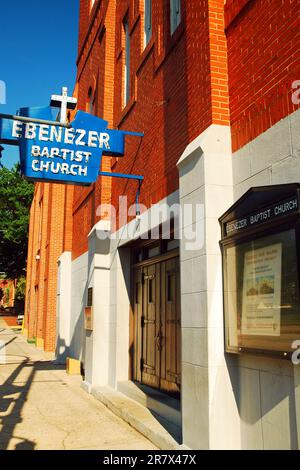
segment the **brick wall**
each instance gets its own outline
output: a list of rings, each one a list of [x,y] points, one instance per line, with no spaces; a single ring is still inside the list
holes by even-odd
[[[116,128],[146,133],[143,139],[127,137],[125,157],[111,160],[105,157],[102,170],[126,173],[144,174],[145,178],[141,193],[141,203],[149,207],[178,188],[178,174],[176,163],[187,145],[212,123],[229,124],[227,77],[226,39],[224,32],[224,0],[182,0],[182,22],[171,37],[169,2],[158,0],[153,2],[152,38],[145,50],[143,42],[143,2],[138,0],[125,0],[96,2],[93,10],[89,12],[89,2],[82,0],[81,6],[77,84],[78,109],[89,110],[89,93],[92,89],[94,113],[109,121],[110,125]],[[74,188],[73,260],[87,251],[87,235],[97,220],[96,212],[99,204],[113,202],[118,214],[118,198],[122,195],[128,196],[129,206],[135,201],[137,183],[133,181],[99,178],[97,183],[90,188]],[[123,108],[125,45],[123,21],[126,16],[129,22],[131,47],[130,61],[131,65],[131,97],[127,106]]]
[[[71,250],[72,223],[73,186],[44,183],[37,183],[31,208],[30,217],[26,288],[25,319],[25,335],[30,339],[35,338],[37,346],[42,347],[47,351],[54,351],[56,344],[56,307],[57,285],[57,264],[59,256],[66,250]]]
[[[92,11],[89,15],[87,8],[87,2],[83,0],[81,8],[80,25],[80,31],[85,31],[81,38],[77,63],[78,67],[77,80],[78,109],[90,112],[90,91],[92,95],[93,113],[108,121],[111,128],[113,124],[114,61],[115,53],[114,39],[115,35],[115,16],[116,4],[115,0],[96,2]],[[73,260],[88,250],[87,236],[93,226],[99,218],[96,214],[97,208],[101,203],[110,203],[111,193],[111,179],[102,177],[95,184],[88,188],[76,187],[74,192],[72,252]],[[102,171],[111,171],[111,158],[103,157]]]
[[[79,109],[89,112],[91,104],[94,113],[107,120],[111,127],[145,133],[144,138],[127,137],[125,157],[116,159],[104,157],[102,169],[108,171],[141,174],[145,177],[141,192],[141,203],[149,207],[178,188],[178,173],[176,164],[185,147],[211,124],[232,125],[233,151],[238,149],[296,108],[291,99],[291,82],[300,79],[300,62],[298,58],[300,37],[298,1],[284,0],[227,0],[224,13],[224,0],[182,0],[182,22],[171,37],[169,1],[153,0],[152,38],[145,49],[143,43],[143,2],[138,0],[96,0],[91,10],[89,0],[81,0],[80,9],[77,83],[75,90]],[[88,188],[37,183],[31,209],[26,296],[26,327],[29,337],[39,337],[48,351],[55,348],[56,311],[57,261],[62,252],[72,250],[73,260],[88,250],[87,235],[99,217],[95,214],[99,204],[112,201],[118,212],[118,197],[127,195],[129,205],[134,203],[137,187],[136,181],[99,178],[97,183]],[[131,90],[129,102],[124,109],[124,81],[125,39],[122,21],[128,17],[130,36]]]
[[[176,163],[187,145],[211,124],[229,124],[226,41],[224,30],[224,0],[182,0],[182,21],[172,37],[170,33],[170,19],[169,2],[153,1],[153,14],[152,39],[144,51],[142,39],[142,20],[138,1],[119,0],[116,18],[116,68],[114,98],[115,127],[146,133],[143,139],[127,138],[126,157],[113,163],[113,170],[119,172],[141,174],[145,177],[141,192],[141,203],[149,207],[178,188],[178,174]],[[129,22],[131,49],[130,61],[131,65],[131,98],[124,110],[123,106],[124,98],[123,93],[125,50],[123,24],[125,16]],[[118,196],[127,194],[129,206],[134,203],[137,186],[136,182],[121,180],[113,182],[113,205],[118,208]]]
[[[280,120],[297,109],[300,105],[294,105],[291,98],[293,81],[300,80],[300,62],[299,58],[300,42],[300,28],[299,1],[285,0],[228,0],[225,8],[226,30],[228,46],[229,87],[233,151],[237,150]]]
[[[227,123],[228,119],[223,107],[222,86],[226,87],[226,69],[223,64],[217,67],[209,61],[210,53],[215,59],[226,57],[222,27],[222,1],[196,1],[182,2],[182,23],[171,38],[168,2],[153,2],[153,37],[144,52],[142,45],[142,10],[138,2],[119,1],[109,0],[95,3],[93,10],[89,12],[89,2],[82,0],[80,11],[78,70],[75,94],[78,99],[78,108],[89,111],[90,90],[92,90],[94,112],[108,121],[110,126],[145,132],[145,139],[127,138],[125,158],[113,162],[113,170],[145,174],[145,180],[142,192],[142,201],[148,207],[178,188],[177,160],[188,143],[213,122]],[[73,260],[87,251],[87,235],[97,219],[96,210],[99,204],[110,202],[112,181],[108,178],[99,178],[96,184],[88,188],[53,185],[37,183],[31,212],[28,261],[26,312],[26,328],[28,336],[40,339],[47,350],[53,350],[55,346],[56,314],[57,260],[61,253],[72,248]],[[122,110],[122,81],[124,54],[124,43],[120,29],[125,13],[129,14],[132,49],[132,97],[127,108]],[[125,194],[129,196],[129,202],[134,202],[136,191],[136,182],[114,180],[113,196],[116,207],[118,195]],[[104,158],[102,170],[111,170],[111,159]]]

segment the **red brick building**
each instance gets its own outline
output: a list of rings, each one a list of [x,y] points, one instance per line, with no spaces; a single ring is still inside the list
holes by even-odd
[[[104,118],[112,128],[145,133],[143,138],[127,137],[124,158],[104,158],[102,170],[144,176],[140,194],[141,216],[136,217],[137,181],[103,177],[89,188],[43,184],[36,185],[30,224],[26,312],[26,335],[37,338],[37,345],[56,352],[61,361],[68,355],[81,360],[85,372],[84,387],[93,394],[102,385],[137,398],[137,385],[147,397],[149,387],[172,395],[171,411],[150,400],[152,409],[173,422],[185,444],[192,448],[296,448],[299,408],[299,379],[296,367],[284,359],[246,354],[229,354],[224,344],[222,258],[219,243],[221,236],[218,218],[250,188],[297,183],[300,179],[300,119],[299,2],[295,0],[165,0],[94,0],[81,0],[76,90],[78,108]],[[123,217],[120,196],[125,196],[132,210]],[[92,325],[84,323],[86,314],[92,315]],[[167,237],[162,233],[165,225],[171,226]],[[177,228],[177,210],[182,224]]]
[[[72,249],[72,217],[73,187],[46,183],[36,183],[35,191],[30,213],[30,224],[28,248],[26,289],[25,317],[24,335],[31,339],[36,339],[36,345],[47,351],[55,351],[56,345],[56,307],[57,285],[57,261],[62,252]]]
[[[16,282],[15,280],[7,279],[0,279],[0,289],[2,290],[3,296],[1,300],[0,298],[0,307],[14,307],[15,299],[15,294]]]

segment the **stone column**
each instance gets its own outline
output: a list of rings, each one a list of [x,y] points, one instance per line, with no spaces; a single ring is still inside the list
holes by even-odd
[[[71,252],[64,252],[60,257],[58,263],[58,276],[57,299],[57,323],[56,321],[57,329],[56,358],[56,362],[59,363],[64,364],[68,355],[71,341],[71,309],[72,269],[72,263]]]
[[[113,274],[115,281],[115,296],[112,295],[112,303],[115,302],[115,318],[116,322],[115,337],[115,373],[114,384],[111,380],[111,386],[117,387],[118,382],[127,381],[129,377],[129,349],[130,345],[129,340],[129,328],[130,322],[129,318],[130,304],[130,282],[131,264],[130,249],[125,247],[124,247],[117,250],[115,254],[114,272]]]
[[[93,331],[86,331],[85,368],[85,386],[90,392],[93,387],[108,385],[109,362],[109,331],[110,327],[109,323],[110,285],[110,221],[101,220],[95,225],[89,235],[88,274],[87,288],[93,287],[93,308],[94,312],[93,319]]]
[[[221,234],[218,219],[233,202],[231,145],[230,130],[229,126],[211,125],[186,148],[178,163],[179,175],[180,202],[182,213],[182,236],[180,244],[182,325],[182,401],[183,441],[185,445],[194,449],[222,449],[240,448],[240,424],[237,406],[231,381],[231,374],[224,353],[224,337],[222,291],[222,267],[219,243]],[[202,239],[202,244],[193,247],[189,236],[197,230],[201,232],[198,242]],[[186,204],[192,205],[194,210],[192,219],[186,216]]]

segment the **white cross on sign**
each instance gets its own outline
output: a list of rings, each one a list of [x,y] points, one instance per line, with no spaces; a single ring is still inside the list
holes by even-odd
[[[70,109],[75,109],[77,104],[77,99],[73,97],[68,97],[68,88],[63,86],[62,91],[62,95],[52,95],[50,105],[54,107],[60,108],[60,122],[65,124],[67,121],[67,110]]]

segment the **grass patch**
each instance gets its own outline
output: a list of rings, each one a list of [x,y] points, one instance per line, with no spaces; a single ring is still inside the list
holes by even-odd
[[[29,338],[31,339],[27,339],[27,343],[32,344],[36,344],[36,338]]]

